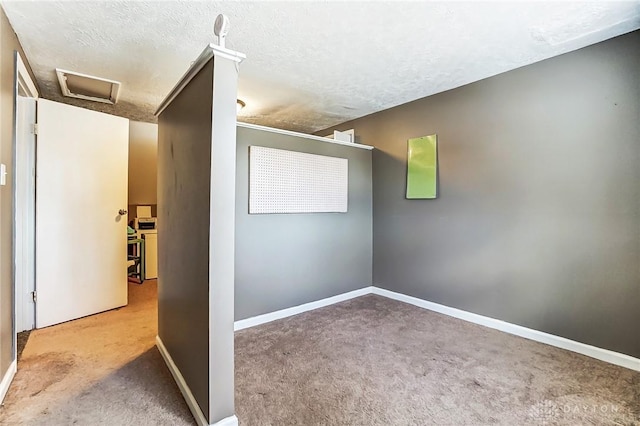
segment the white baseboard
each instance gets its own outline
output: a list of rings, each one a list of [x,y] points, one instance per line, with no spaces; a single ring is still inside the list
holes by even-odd
[[[0,403],[2,403],[8,391],[14,377],[17,371],[17,363],[15,359],[10,365],[0,383]]]
[[[407,303],[436,312],[518,336],[588,356],[603,361],[640,372],[640,359],[609,350],[600,348],[536,330],[477,314],[439,304],[377,287],[371,286],[321,300],[234,322],[234,330],[236,331],[284,318],[368,294],[374,294]]]
[[[389,298],[407,303],[436,312],[515,335],[588,356],[600,360],[640,372],[640,359],[616,352],[600,348],[536,330],[513,324],[507,322],[435,303],[376,287],[372,287],[372,293]]]
[[[266,323],[369,294],[374,294],[410,304],[419,307],[518,336],[588,356],[606,362],[640,372],[640,359],[623,354],[589,345],[547,333],[477,314],[439,304],[377,287],[372,286],[320,300],[235,322],[233,327],[236,331]],[[156,336],[157,346],[186,401],[199,426],[210,426],[185,381],[159,336]],[[16,371],[16,364],[14,360],[0,384],[0,402],[4,397]],[[234,415],[219,421],[212,426],[238,426],[238,418]]]
[[[156,335],[156,344],[163,358],[182,394],[190,410],[199,426],[208,426],[210,425],[181,373],[163,343],[160,337]],[[221,426],[234,426],[238,424],[236,416],[231,416],[220,421],[215,424]],[[233,418],[235,419],[235,423],[228,420]]]
[[[237,321],[234,324],[234,330],[236,331],[270,322],[276,320],[288,317],[337,303],[372,293],[372,287],[367,287],[360,289],[316,301],[285,309]]]
[[[234,415],[229,417],[228,417],[221,420],[212,425],[214,426],[238,426],[238,418]]]

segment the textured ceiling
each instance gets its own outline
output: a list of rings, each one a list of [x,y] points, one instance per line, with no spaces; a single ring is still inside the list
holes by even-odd
[[[238,120],[292,130],[311,132],[413,100],[450,89],[601,41],[640,28],[640,2],[317,2],[58,2],[24,2],[2,1],[3,6],[24,48],[43,95],[53,100],[62,100],[55,74],[55,67],[122,81],[119,103],[114,107],[65,98],[64,102],[85,106],[143,121],[153,121],[153,111],[206,45],[214,40],[213,23],[219,13],[228,14],[231,24],[226,47],[246,53],[247,59],[240,67],[239,97],[247,103]]]

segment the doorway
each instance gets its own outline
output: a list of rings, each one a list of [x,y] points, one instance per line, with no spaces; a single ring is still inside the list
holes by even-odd
[[[14,201],[13,215],[14,301],[14,335],[25,330],[45,327],[122,306],[127,305],[126,246],[127,161],[129,121],[124,118],[39,98],[22,59],[16,54],[14,161],[12,185]],[[14,350],[18,344],[14,336]]]
[[[12,190],[13,208],[12,226],[14,300],[13,343],[13,358],[17,361],[17,333],[27,330],[32,330],[35,326],[35,246],[36,152],[36,120],[38,92],[19,53],[16,50],[14,60],[15,85],[14,90],[14,121]]]

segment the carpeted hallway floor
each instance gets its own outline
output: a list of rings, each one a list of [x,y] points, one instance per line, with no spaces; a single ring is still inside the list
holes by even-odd
[[[18,366],[18,371],[0,410],[0,424],[15,425],[191,425],[195,423],[159,352],[154,345],[157,332],[157,289],[155,280],[148,280],[143,285],[129,284],[129,306],[31,332]]]
[[[549,425],[556,424],[607,425],[640,425],[640,373],[475,325],[381,297],[370,295],[236,333],[236,410],[242,426],[269,425]],[[195,424],[154,343],[156,331],[156,282],[148,281],[142,286],[130,286],[130,306],[31,333],[18,372],[0,412],[0,424],[95,425],[186,425]]]

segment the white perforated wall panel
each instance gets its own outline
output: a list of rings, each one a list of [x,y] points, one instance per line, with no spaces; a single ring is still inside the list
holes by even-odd
[[[255,146],[251,146],[249,166],[249,214],[284,213],[347,212],[348,202],[348,163],[347,159]]]

